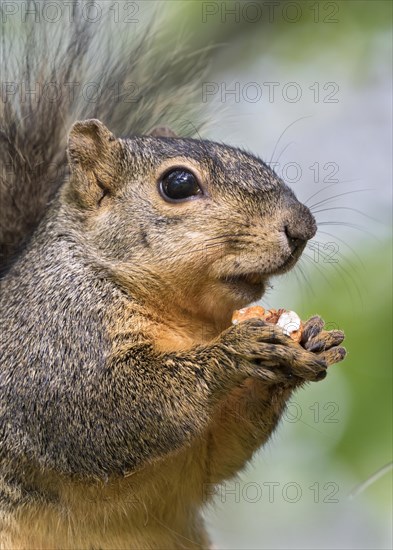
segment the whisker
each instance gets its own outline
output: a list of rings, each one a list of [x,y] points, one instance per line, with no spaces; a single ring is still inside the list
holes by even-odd
[[[274,164],[278,165],[279,161],[281,157],[284,153],[294,142],[292,141],[293,142],[288,143],[281,151],[277,159],[274,163]]]
[[[270,167],[270,165],[273,161],[276,150],[282,138],[289,128],[298,122],[304,119],[310,118],[314,115],[308,115],[299,118],[288,125],[284,130],[279,137],[273,150],[272,156],[271,159],[268,164]]]
[[[358,179],[355,179],[351,180],[341,180],[337,182],[330,184],[320,189],[313,194],[305,201],[304,200],[304,204],[306,204],[313,198],[324,191],[330,188],[335,186],[344,184],[348,183],[352,183],[356,181],[361,181]]]
[[[205,252],[209,249],[227,244],[228,244],[228,241],[223,241],[215,242],[205,241],[202,246],[198,248],[194,248],[191,250],[183,251],[185,252],[172,253],[165,257],[163,259],[167,260],[195,254],[197,252]],[[208,247],[207,243],[210,243]]]
[[[342,239],[328,232],[318,230],[318,234],[322,234],[327,235],[333,238],[334,239],[336,239],[348,247],[356,258],[364,270],[365,266],[362,260],[353,247],[352,247]]]
[[[354,224],[346,222],[334,221],[326,222],[328,221],[321,221],[323,222],[318,222],[318,226],[324,226],[328,225],[335,226],[343,226],[358,230],[359,231],[370,236],[378,242],[380,242],[380,239],[379,239],[372,233],[366,230],[361,226]]]
[[[341,275],[345,275],[349,280],[352,284],[357,294],[360,301],[362,307],[364,306],[363,299],[358,283],[354,278],[350,272],[339,262],[334,262],[336,263],[331,264],[338,272],[342,271]],[[346,287],[349,291],[349,295],[352,297],[351,287],[347,283],[345,277],[341,277]],[[330,258],[324,251],[319,250],[319,253],[323,259]],[[340,257],[345,261],[348,261],[339,253]]]
[[[301,258],[303,258],[314,266],[322,276],[327,283],[330,288],[334,290],[334,286],[330,280],[323,271],[320,265],[310,256],[305,252],[304,251]]]
[[[172,253],[165,257],[165,259],[177,258],[182,257],[199,252],[207,252],[213,248],[216,248],[221,246],[230,245],[234,246],[241,244],[247,244],[246,238],[258,237],[258,235],[254,235],[249,233],[240,233],[238,234],[225,234],[216,236],[205,240],[201,243],[198,242],[197,246],[191,250],[180,251],[175,254]],[[236,250],[240,250],[239,248]]]
[[[379,223],[383,223],[378,220],[359,210],[351,207],[343,207],[337,206],[339,207],[332,207],[326,208],[319,210],[311,210],[313,214],[320,213],[328,211],[337,210],[345,210],[352,211],[361,215],[373,221]]]
[[[298,262],[295,267],[294,271],[297,279],[299,283],[301,293],[307,295],[305,300],[307,303],[307,296],[315,297],[315,292],[311,283],[309,279],[305,273],[302,266],[301,266],[300,262]],[[298,273],[299,270],[301,276],[304,281],[304,285],[299,282]]]
[[[341,182],[337,182],[332,184],[331,184],[320,189],[314,193],[304,201],[303,201],[305,205],[313,198],[327,189],[341,184]]]
[[[211,237],[204,242],[207,243],[218,239],[229,238],[234,238],[248,236],[250,235],[246,233],[241,233],[237,234],[221,234],[214,237]]]
[[[363,192],[368,191],[373,191],[372,189],[368,188],[364,189],[360,189],[349,191],[328,197],[310,206],[309,207],[310,210],[320,205],[329,201],[346,195]]]
[[[345,256],[338,250],[334,253],[339,256],[340,259],[347,263],[350,269],[355,273],[357,273],[357,268],[356,264],[355,264]],[[326,262],[327,257],[330,261],[331,256],[323,249],[322,251],[319,247],[318,252],[322,257],[325,261],[325,263],[329,263],[327,264],[333,263],[337,264],[339,262],[331,262],[331,261]],[[365,272],[365,267],[360,258],[355,254],[358,259],[361,266],[364,270]],[[322,241],[318,241],[315,239],[312,241],[319,244],[323,244],[325,245],[330,243],[323,243]],[[337,240],[341,240],[345,245],[347,243],[341,239],[337,238]],[[347,244],[348,248],[351,248],[348,246]]]
[[[307,284],[303,284],[301,277],[301,274],[299,268],[298,270],[299,266],[298,264],[293,268],[292,273],[294,277],[295,277],[298,290],[298,294],[300,295],[299,299],[302,304],[305,300],[305,293],[306,293],[308,289]],[[290,274],[286,274],[287,276]]]

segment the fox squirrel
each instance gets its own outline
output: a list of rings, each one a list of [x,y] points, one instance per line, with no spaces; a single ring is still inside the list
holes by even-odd
[[[327,366],[343,359],[342,331],[323,331],[323,321],[316,315],[305,324],[301,345],[284,335],[281,329],[254,318],[232,327],[231,312],[261,298],[270,277],[290,270],[317,229],[311,213],[264,162],[241,150],[205,140],[179,137],[166,127],[145,131],[122,140],[95,118],[74,122],[68,137],[68,176],[55,178],[50,168],[38,175],[30,170],[40,158],[46,166],[64,166],[64,124],[74,112],[69,103],[53,106],[32,103],[20,105],[15,98],[0,105],[1,197],[5,212],[1,226],[3,270],[1,283],[0,448],[0,549],[77,549],[208,548],[210,543],[199,512],[210,496],[209,487],[235,475],[271,435],[293,390],[306,382],[324,379]],[[65,55],[68,67],[61,79],[78,70],[89,48],[87,34],[76,26]],[[117,105],[102,105],[104,118],[111,130],[124,123]],[[43,79],[42,50],[35,48],[35,71]],[[128,66],[118,61],[117,70],[128,74]],[[141,103],[145,126],[151,124]],[[185,91],[176,81],[177,93]],[[60,59],[53,60],[61,71]]]

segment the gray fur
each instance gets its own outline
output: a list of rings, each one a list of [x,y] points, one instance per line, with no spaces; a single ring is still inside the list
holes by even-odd
[[[149,87],[148,103],[142,102],[131,115],[117,105],[106,106],[104,99],[96,108],[110,124],[110,131],[98,120],[77,121],[69,132],[67,164],[64,124],[86,112],[86,106],[61,104],[57,108],[7,103],[0,112],[0,188],[4,213],[0,231],[5,268],[1,284],[0,311],[1,355],[0,388],[0,548],[163,548],[206,548],[209,542],[198,511],[206,500],[203,489],[206,483],[217,483],[236,474],[271,435],[294,388],[325,377],[327,365],[340,361],[346,353],[339,345],[344,335],[323,332],[319,316],[308,322],[303,346],[296,344],[278,328],[256,319],[231,327],[232,311],[262,297],[269,278],[291,269],[317,228],[310,212],[263,161],[241,150],[212,142],[177,137],[166,127],[139,137],[168,114],[167,99],[154,98],[160,116],[149,111],[155,88]],[[162,195],[159,182],[166,170],[179,166],[194,172],[203,193],[194,200],[173,204]],[[63,80],[78,75],[91,43],[87,27],[77,25],[52,62],[67,69],[57,77]],[[128,62],[104,58],[104,78],[128,76]],[[38,176],[25,168],[52,161],[64,168],[67,176],[55,179],[50,168]],[[168,78],[162,92],[173,101],[172,115],[185,88]],[[27,68],[38,74],[44,63],[33,39],[27,37],[25,46],[34,58]],[[148,41],[134,47],[139,62],[131,64],[133,70],[144,64]],[[127,129],[128,139],[114,137]],[[10,158],[13,170],[3,172]],[[155,513],[163,521],[155,524]]]

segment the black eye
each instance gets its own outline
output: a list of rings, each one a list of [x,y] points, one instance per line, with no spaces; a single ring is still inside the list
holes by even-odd
[[[185,169],[175,169],[166,173],[163,177],[160,183],[161,191],[164,197],[173,200],[181,200],[198,195],[203,194],[197,180],[193,173]]]

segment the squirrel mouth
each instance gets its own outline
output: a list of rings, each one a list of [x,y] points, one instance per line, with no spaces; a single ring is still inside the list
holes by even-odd
[[[281,264],[267,272],[265,271],[251,271],[246,273],[234,274],[230,274],[223,276],[220,278],[223,283],[239,291],[253,294],[254,295],[262,295],[268,283],[270,277],[283,274],[290,270],[297,262],[301,253],[301,249],[295,253],[291,253]]]
[[[251,273],[227,276],[223,278],[224,282],[235,285],[245,285],[253,287],[257,287],[259,288],[263,287],[266,281],[266,276],[265,276],[259,272],[251,272]]]
[[[278,275],[283,274],[287,272],[292,269],[299,259],[301,255],[303,248],[300,251],[300,249],[296,252],[295,253],[291,253],[288,257],[275,271],[270,274],[272,275]]]

